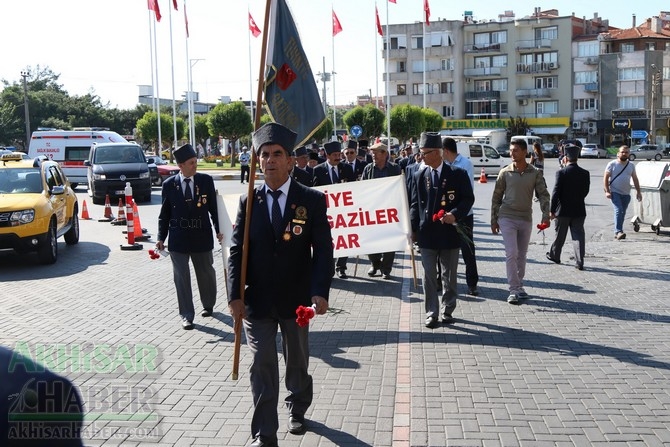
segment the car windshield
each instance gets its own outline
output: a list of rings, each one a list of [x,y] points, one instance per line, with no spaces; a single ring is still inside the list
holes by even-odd
[[[10,169],[0,169],[0,194],[15,194],[36,193],[40,193],[43,191],[41,175],[39,171],[34,168],[18,169],[20,168],[14,168]]]
[[[144,161],[138,148],[134,147],[122,147],[114,146],[112,147],[99,147],[95,150],[95,154],[93,162],[97,164],[134,163]]]

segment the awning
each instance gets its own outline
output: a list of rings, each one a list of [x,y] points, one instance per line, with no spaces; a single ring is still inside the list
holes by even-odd
[[[440,132],[441,136],[472,136],[472,132],[476,129],[442,129]]]
[[[567,131],[568,127],[531,127],[532,133],[538,135],[562,135]]]

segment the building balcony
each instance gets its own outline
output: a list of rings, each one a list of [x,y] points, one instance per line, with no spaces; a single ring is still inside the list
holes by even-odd
[[[515,42],[515,47],[517,51],[525,50],[538,49],[544,49],[551,48],[552,44],[552,40],[548,39],[535,39],[531,40],[522,40]]]
[[[465,100],[500,100],[500,91],[476,91],[474,92],[465,92]]]
[[[599,57],[597,56],[590,56],[592,57],[588,57],[583,61],[585,65],[598,65],[599,63]]]
[[[392,81],[390,82],[397,81],[407,81],[409,78],[409,74],[406,72],[392,72],[390,73],[383,73],[383,78],[385,82]]]
[[[495,52],[501,52],[501,44],[497,43],[491,43],[489,44],[472,44],[464,46],[464,53],[474,53]]]
[[[551,93],[550,89],[546,88],[542,88],[538,89],[520,89],[516,90],[516,99],[542,99],[551,98]]]
[[[499,76],[501,73],[501,67],[483,67],[481,68],[468,68],[464,69],[464,76],[468,77],[485,76]]]
[[[584,84],[584,91],[591,93],[597,93],[599,90],[599,84],[596,82],[592,82],[594,83],[588,83]]]
[[[559,66],[557,62],[544,62],[540,63],[536,63],[528,64],[518,63],[516,66],[516,74],[525,74],[546,73],[558,69]]]

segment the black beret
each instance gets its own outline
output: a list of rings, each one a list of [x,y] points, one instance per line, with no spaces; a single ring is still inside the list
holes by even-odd
[[[579,156],[581,151],[579,147],[574,145],[569,145],[571,146],[566,146],[564,149],[565,154],[568,159],[573,161],[577,160]]]
[[[293,152],[294,156],[297,157],[304,156],[308,154],[308,150],[307,149],[305,146],[300,146],[302,147],[296,148]]]
[[[358,142],[358,146],[361,148],[367,148],[369,144],[368,140],[359,140]]]
[[[347,149],[357,149],[357,145],[358,146],[356,141],[349,139],[347,145]]]
[[[337,152],[341,152],[342,148],[340,142],[336,141],[332,141],[324,144],[324,149],[326,153],[326,154],[330,155]]]
[[[320,161],[319,155],[315,152],[309,152],[309,154],[308,155],[310,160]]]
[[[186,144],[178,148],[173,151],[173,155],[177,163],[183,163],[192,158],[197,157],[196,152],[190,144]]]
[[[442,149],[442,142],[440,134],[436,132],[423,132],[420,137],[419,148]]]
[[[271,122],[264,125],[257,130],[252,135],[253,145],[257,153],[257,155],[264,144],[278,144],[290,155],[292,154],[297,136],[296,133],[284,126],[278,123]]]

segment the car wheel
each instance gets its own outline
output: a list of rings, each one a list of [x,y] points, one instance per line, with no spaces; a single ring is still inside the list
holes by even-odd
[[[78,243],[79,239],[79,232],[80,230],[79,225],[78,210],[75,205],[71,222],[71,226],[69,230],[64,234],[64,239],[67,245],[73,245]]]
[[[661,154],[656,154],[654,158],[655,161],[660,161],[662,158]]]
[[[52,220],[49,227],[44,244],[39,248],[38,252],[38,256],[40,263],[45,264],[52,264],[56,262],[57,258],[57,243],[56,226],[54,221]]]
[[[632,161],[634,161],[636,158],[635,154],[630,154],[629,156],[629,160]]]

